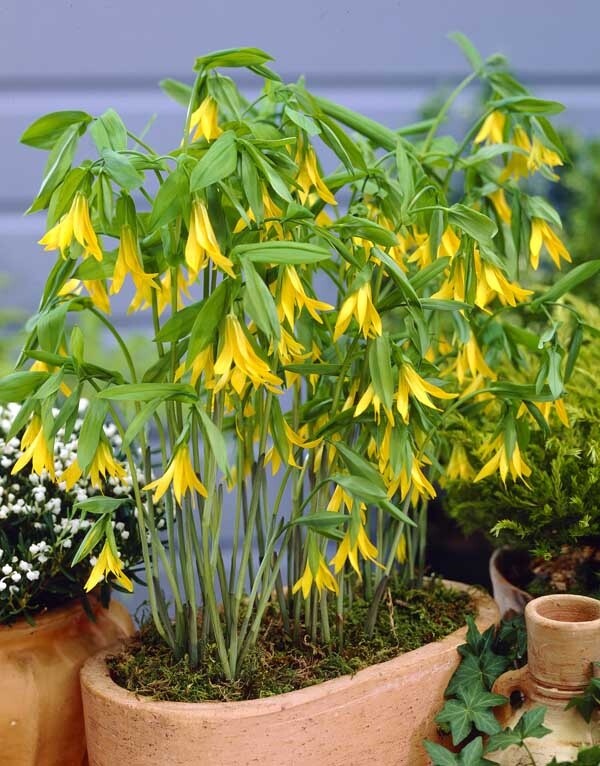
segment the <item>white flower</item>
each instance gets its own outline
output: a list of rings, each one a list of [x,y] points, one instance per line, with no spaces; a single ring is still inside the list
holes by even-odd
[[[33,570],[27,572],[26,576],[28,580],[33,581],[38,580],[40,576],[40,572],[37,570]]]
[[[3,566],[1,570],[4,575],[10,575],[13,570],[12,566],[7,563]]]
[[[11,579],[15,582],[19,582],[20,581],[22,577],[20,573],[15,571],[10,575]]]

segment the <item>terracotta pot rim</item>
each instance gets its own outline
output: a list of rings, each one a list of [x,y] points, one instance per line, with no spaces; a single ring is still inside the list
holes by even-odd
[[[528,619],[542,625],[557,629],[562,626],[566,629],[571,629],[576,626],[579,633],[582,631],[598,631],[600,628],[600,604],[597,599],[582,595],[572,594],[548,594],[550,595],[541,596],[529,602],[525,608],[525,614]],[[579,604],[591,607],[599,615],[593,619],[574,620],[558,620],[540,613],[539,609],[543,606],[557,601],[563,604]]]
[[[400,655],[384,662],[369,666],[352,675],[345,675],[310,686],[273,696],[250,700],[223,702],[214,701],[200,702],[185,702],[159,701],[125,689],[112,680],[105,662],[106,657],[118,651],[122,642],[107,648],[86,661],[81,672],[81,682],[83,687],[93,694],[122,707],[132,708],[143,705],[146,712],[167,713],[188,713],[192,711],[206,718],[219,718],[228,717],[232,719],[248,716],[266,715],[280,710],[309,704],[330,694],[341,690],[353,683],[376,681],[384,685],[392,670],[396,671],[399,667],[419,665],[434,645],[442,653],[456,650],[456,641],[466,635],[467,627],[463,626],[441,639]],[[470,585],[450,580],[443,580],[444,584],[457,590],[470,593],[477,608],[476,623],[480,626],[498,623],[499,615],[497,605],[486,591]]]
[[[10,624],[0,623],[0,640],[36,631],[37,633],[55,629],[73,618],[74,614],[80,612],[87,615],[81,600],[76,598],[67,601],[60,605],[32,616],[33,624],[29,623],[24,616]],[[92,611],[95,615],[103,608],[97,593],[91,592],[88,597]]]

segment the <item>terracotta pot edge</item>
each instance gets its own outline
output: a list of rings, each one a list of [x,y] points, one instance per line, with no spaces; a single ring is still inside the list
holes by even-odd
[[[105,663],[105,658],[116,653],[123,642],[118,642],[98,653],[86,661],[81,671],[81,682],[85,705],[86,693],[102,698],[107,702],[129,708],[143,706],[146,712],[191,712],[208,717],[235,717],[265,715],[281,710],[308,704],[334,693],[342,691],[351,685],[366,684],[380,679],[388,679],[392,673],[397,674],[402,670],[422,665],[425,659],[434,655],[441,657],[454,652],[466,635],[467,627],[463,626],[445,637],[381,663],[364,668],[353,675],[346,675],[300,689],[269,697],[250,700],[226,702],[200,702],[196,703],[160,701],[131,692],[116,684],[111,678]],[[479,629],[484,629],[499,621],[500,616],[497,604],[487,592],[470,585],[445,579],[444,584],[461,591],[470,592],[477,607],[476,622]]]

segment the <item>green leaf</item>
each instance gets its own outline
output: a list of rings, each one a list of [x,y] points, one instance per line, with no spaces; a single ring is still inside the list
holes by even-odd
[[[341,441],[330,442],[341,456],[348,469],[355,476],[363,479],[372,487],[376,487],[378,496],[383,496],[384,492],[387,495],[382,477],[377,469],[367,460]]]
[[[463,686],[482,686],[490,690],[495,681],[508,667],[508,660],[503,656],[495,654],[491,649],[486,649],[481,655],[469,654],[464,657],[451,679],[446,690],[446,695],[453,695]]]
[[[287,117],[311,137],[319,134],[321,130],[318,124],[308,115],[301,113],[287,105],[285,108],[284,112]]]
[[[378,504],[387,500],[387,494],[384,485],[380,480],[376,483],[361,476],[345,475],[338,474],[330,476],[330,481],[339,485],[356,499],[368,503],[373,503]]]
[[[82,125],[86,125],[92,120],[92,116],[82,111],[58,111],[47,114],[36,120],[25,130],[20,139],[21,143],[40,149],[51,149],[69,127],[75,126],[78,131]]]
[[[129,424],[123,438],[123,446],[127,447],[133,442],[149,420],[151,419],[158,408],[164,401],[164,397],[159,397],[149,401],[142,407],[139,410]]]
[[[192,92],[192,88],[188,85],[179,81],[169,78],[159,81],[159,86],[168,96],[181,105],[187,107],[191,98]]]
[[[595,259],[580,264],[570,269],[569,272],[557,280],[546,292],[534,299],[531,304],[533,308],[542,304],[556,301],[564,295],[572,291],[581,284],[597,274],[600,270],[600,259]]]
[[[559,102],[535,98],[530,96],[522,95],[524,96],[516,96],[489,103],[490,108],[512,111],[523,114],[535,115],[544,114],[559,114],[566,108]]]
[[[174,314],[167,320],[155,337],[155,342],[173,342],[181,339],[185,337],[190,333],[198,314],[205,301],[200,301],[185,307]]]
[[[272,241],[236,246],[231,253],[232,257],[237,256],[242,263],[247,259],[255,263],[299,265],[315,263],[332,258],[330,251],[324,248],[310,243],[289,241]]]
[[[202,304],[191,329],[189,346],[187,357],[191,361],[213,341],[217,328],[227,311],[229,296],[228,282],[223,281],[218,286]]]
[[[244,308],[262,332],[270,339],[280,339],[280,325],[276,307],[269,289],[254,267],[251,260],[245,259],[243,267],[245,281],[244,298]]]
[[[428,754],[432,761],[432,766],[458,766],[458,757],[441,745],[427,740],[424,741],[424,746]]]
[[[95,398],[90,401],[83,422],[78,441],[77,458],[80,466],[84,474],[88,471],[93,460],[100,442],[103,432],[103,427],[108,411],[108,402],[100,400],[99,398]]]
[[[198,405],[197,409],[201,422],[202,429],[219,468],[228,478],[230,473],[226,441],[222,433],[216,425],[202,408]]]
[[[111,522],[110,515],[105,518],[103,517],[97,520],[88,531],[73,557],[72,566],[74,566],[90,554],[94,549],[104,538],[106,534],[107,526]]]
[[[62,136],[55,144],[48,157],[41,186],[37,195],[27,212],[29,213],[44,209],[48,206],[53,193],[69,171],[74,157],[80,134],[80,124],[75,124],[66,129]]]
[[[489,243],[497,232],[497,226],[489,217],[462,204],[454,204],[448,211],[448,221],[462,230],[471,237],[480,243]]]
[[[375,392],[382,402],[385,407],[391,410],[393,402],[394,384],[391,362],[391,351],[388,334],[384,334],[375,338],[370,344],[368,357],[369,361],[369,368],[371,375],[371,379]]]
[[[436,717],[436,722],[449,725],[452,736],[453,745],[457,745],[461,742],[470,734],[473,725],[482,733],[493,734],[500,731],[500,726],[490,709],[504,703],[508,700],[503,696],[489,692],[482,687],[472,687],[462,687],[457,690],[457,698],[448,700],[441,711]]]
[[[104,163],[105,172],[120,186],[127,191],[138,188],[144,183],[145,177],[143,172],[137,169],[131,160],[125,154],[108,149],[104,149],[101,153]]]
[[[19,371],[6,375],[0,379],[0,403],[4,404],[11,403],[20,403],[37,390],[49,377],[49,373],[40,371]]]
[[[190,178],[190,191],[196,192],[229,176],[235,171],[237,164],[237,152],[236,137],[234,131],[226,131],[213,142],[194,168]]]
[[[183,168],[179,167],[166,177],[164,182],[160,187],[155,197],[149,223],[149,228],[153,230],[166,225],[176,218],[182,211],[182,200],[188,196],[189,191],[188,178]]]
[[[420,305],[420,299],[413,286],[404,272],[393,259],[386,253],[378,248],[374,248],[377,257],[387,268],[392,278],[407,301]]]
[[[339,527],[348,523],[351,517],[349,515],[330,511],[321,511],[312,513],[295,519],[289,522],[288,527],[295,526],[303,526],[308,527],[318,532],[321,532],[339,528]]]
[[[110,386],[97,393],[98,398],[102,400],[121,401],[150,401],[157,398],[161,398],[165,400],[196,403],[198,397],[193,387],[187,384],[181,383],[131,383],[122,385]]]
[[[122,498],[115,498],[102,495],[97,495],[78,502],[73,505],[74,509],[78,509],[91,514],[101,515],[113,513],[130,500]]]
[[[117,151],[125,150],[127,145],[127,130],[122,120],[116,111],[109,108],[105,113],[93,121],[90,127],[90,132],[99,153],[102,153],[106,149]]]
[[[575,708],[588,724],[591,720],[593,715],[600,707],[600,678],[592,678],[586,687],[583,693],[572,698],[567,705],[565,709]]]
[[[194,66],[194,70],[208,70],[218,67],[254,67],[259,66],[273,60],[273,57],[258,48],[246,47],[248,48],[234,48],[217,51],[196,59]]]
[[[471,65],[474,71],[481,72],[484,67],[484,63],[479,53],[471,41],[463,34],[459,32],[454,32],[449,34],[449,38],[455,42],[458,45],[468,61]]]
[[[448,257],[443,257],[438,259],[419,271],[413,276],[409,280],[414,290],[418,291],[436,280],[446,269],[450,260]]]

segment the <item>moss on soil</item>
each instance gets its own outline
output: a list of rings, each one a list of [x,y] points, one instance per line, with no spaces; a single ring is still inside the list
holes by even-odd
[[[462,626],[467,616],[475,611],[469,594],[448,589],[436,582],[424,589],[390,589],[380,609],[373,637],[369,639],[363,631],[369,603],[357,597],[345,620],[343,650],[312,644],[306,632],[296,642],[283,632],[281,621],[275,608],[266,616],[258,645],[247,658],[236,681],[228,681],[222,674],[215,645],[206,645],[199,669],[191,671],[186,658],[176,661],[151,624],[143,626],[140,636],[129,643],[122,653],[107,660],[113,681],[128,690],[159,700],[189,702],[212,701],[239,701],[271,696],[313,685],[342,675],[355,673],[362,668],[388,660],[398,655],[442,638]]]

